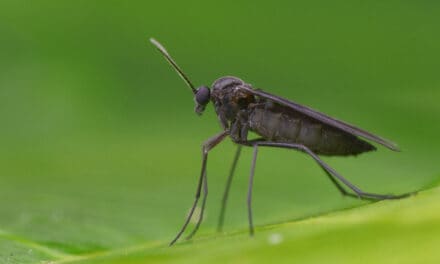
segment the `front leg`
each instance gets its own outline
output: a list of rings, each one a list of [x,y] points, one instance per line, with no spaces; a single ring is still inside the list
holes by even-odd
[[[229,134],[228,131],[224,131],[211,138],[204,142],[202,148],[202,165],[201,172],[198,183],[196,191],[195,199],[190,211],[181,229],[173,240],[171,241],[170,246],[171,246],[178,240],[185,230],[191,219],[200,197],[201,190],[203,181],[205,181],[204,196],[204,201],[202,207],[201,213],[194,231],[189,235],[192,236],[196,232],[202,220],[204,208],[205,203],[207,194],[207,184],[206,179],[207,181],[206,171],[208,155],[209,151],[212,149],[224,139]]]

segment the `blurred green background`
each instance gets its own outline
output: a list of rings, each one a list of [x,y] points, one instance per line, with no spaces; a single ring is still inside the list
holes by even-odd
[[[216,1],[17,1],[1,0],[0,8],[0,263],[18,263],[57,260],[151,243],[166,243],[175,235],[192,203],[201,161],[200,145],[203,141],[221,130],[212,106],[200,117],[193,113],[194,103],[191,94],[180,79],[148,41],[153,36],[163,43],[196,85],[210,85],[217,77],[235,75],[255,86],[302,103],[397,142],[403,151],[397,154],[386,149],[352,158],[324,158],[340,173],[365,190],[383,193],[399,193],[417,190],[436,180],[440,171],[438,161],[440,100],[440,4],[435,1]],[[364,204],[364,202],[341,197],[322,172],[309,158],[296,152],[265,149],[260,151],[254,188],[254,219],[257,226],[283,222]],[[214,234],[222,192],[235,149],[229,140],[211,152],[209,163],[209,194],[206,219],[199,234],[210,235]],[[246,148],[239,163],[226,216],[225,231],[247,230],[246,194],[251,152]],[[142,256],[146,262],[152,256]]]

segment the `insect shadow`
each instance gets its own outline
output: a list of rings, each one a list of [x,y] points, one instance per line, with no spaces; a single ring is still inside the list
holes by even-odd
[[[323,161],[318,155],[335,156],[348,156],[376,150],[375,146],[366,141],[367,140],[377,143],[393,151],[399,151],[398,146],[394,143],[364,130],[292,101],[253,87],[237,77],[230,76],[222,77],[214,81],[211,87],[203,86],[196,88],[162,45],[157,40],[150,38],[151,42],[171,65],[185,82],[194,95],[195,103],[195,112],[200,116],[209,102],[213,103],[217,115],[223,131],[205,141],[202,146],[202,165],[196,191],[195,199],[188,215],[182,227],[174,239],[170,243],[170,247],[179,239],[186,229],[193,215],[203,190],[203,196],[201,210],[194,228],[187,238],[191,238],[197,231],[202,221],[208,192],[207,175],[206,171],[209,151],[222,141],[228,137],[236,144],[237,148],[227,181],[222,201],[222,205],[218,225],[218,231],[222,230],[228,196],[235,169],[243,146],[253,147],[253,157],[250,172],[248,192],[247,197],[249,228],[250,236],[254,233],[252,213],[252,190],[256,161],[259,147],[271,147],[297,150],[306,154],[315,160],[339,191],[345,196],[370,200],[399,199],[411,195],[411,193],[399,195],[388,195],[365,192],[350,182]],[[248,139],[249,130],[255,133],[261,137],[254,139]],[[347,191],[343,186],[352,191]]]

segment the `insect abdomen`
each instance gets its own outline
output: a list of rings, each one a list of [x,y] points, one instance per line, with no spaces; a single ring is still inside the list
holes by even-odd
[[[327,125],[296,112],[291,111],[283,112],[282,109],[272,108],[268,109],[261,107],[253,109],[249,117],[249,125],[250,129],[266,139],[275,142],[282,142],[302,144],[306,146],[317,154],[328,155],[356,155],[368,151],[375,150],[374,146],[352,135],[333,127]]]

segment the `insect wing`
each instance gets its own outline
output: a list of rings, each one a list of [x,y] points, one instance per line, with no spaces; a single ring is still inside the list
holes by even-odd
[[[293,110],[301,113],[328,125],[339,129],[351,134],[362,137],[380,144],[394,151],[400,151],[397,144],[373,134],[369,132],[329,116],[305,106],[275,95],[266,92],[259,89],[254,89],[248,85],[244,86],[240,86],[240,89],[243,89],[252,94],[259,97],[270,100]]]

